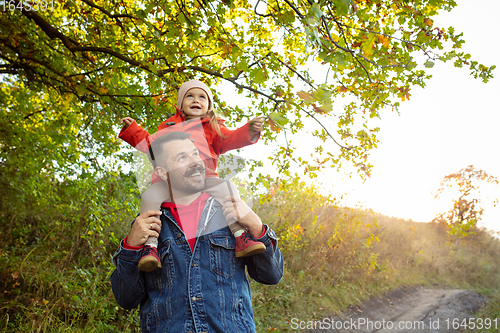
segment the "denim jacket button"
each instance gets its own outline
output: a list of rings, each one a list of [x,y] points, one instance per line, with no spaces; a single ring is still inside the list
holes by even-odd
[[[192,299],[192,301],[196,301],[197,299],[197,298],[193,296]]]
[[[182,235],[179,233],[176,234],[177,239],[181,238]]]

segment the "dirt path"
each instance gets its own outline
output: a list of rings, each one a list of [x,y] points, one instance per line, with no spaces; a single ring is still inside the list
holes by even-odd
[[[353,308],[340,319],[326,319],[322,327],[317,326],[313,332],[347,332],[372,333],[401,332],[416,333],[459,332],[460,328],[458,324],[467,319],[487,302],[485,297],[473,291],[467,290],[421,287],[402,287],[375,299],[370,300],[359,306]]]

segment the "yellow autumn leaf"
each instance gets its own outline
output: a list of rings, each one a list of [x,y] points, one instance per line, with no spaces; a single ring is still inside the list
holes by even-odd
[[[423,22],[424,24],[428,26],[432,26],[433,25],[433,21],[431,19],[427,18],[425,18]]]
[[[387,47],[386,48],[389,46],[390,42],[389,38],[388,38],[385,36],[381,35],[377,35],[378,42],[381,43],[382,43],[383,47]]]
[[[301,91],[296,93],[298,94],[297,95],[302,99],[307,102],[312,102],[314,98],[313,96],[305,92]]]

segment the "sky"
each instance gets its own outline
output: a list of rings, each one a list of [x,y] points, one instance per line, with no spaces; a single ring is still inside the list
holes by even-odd
[[[346,206],[370,208],[382,214],[423,222],[431,221],[438,213],[448,211],[452,206],[451,197],[436,200],[433,193],[439,188],[440,181],[444,176],[471,165],[500,178],[499,134],[500,108],[497,97],[500,90],[500,62],[498,41],[495,36],[497,16],[500,11],[500,1],[490,0],[467,1],[459,0],[455,9],[433,18],[434,26],[443,27],[454,26],[457,32],[464,32],[465,43],[462,49],[471,54],[473,59],[487,66],[495,64],[499,67],[494,72],[495,77],[486,84],[479,79],[474,79],[466,68],[455,68],[452,63],[437,63],[429,72],[433,77],[424,89],[417,87],[412,89],[410,101],[402,102],[398,114],[387,110],[381,114],[379,138],[381,143],[371,154],[369,162],[374,165],[371,177],[363,183],[361,179],[332,171],[325,172],[320,178],[324,189],[337,197],[345,193],[342,202]],[[493,207],[485,197],[500,197],[499,188],[487,187],[482,197],[484,212],[482,224],[488,229],[500,231],[500,206]],[[260,142],[243,150],[240,155],[246,158],[261,158],[267,148]],[[300,141],[300,136],[292,140]]]

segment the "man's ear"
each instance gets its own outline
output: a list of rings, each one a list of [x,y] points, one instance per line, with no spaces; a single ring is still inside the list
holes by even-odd
[[[167,170],[164,167],[158,166],[154,169],[154,171],[158,177],[160,177],[162,180],[167,181],[168,179],[168,174]]]

